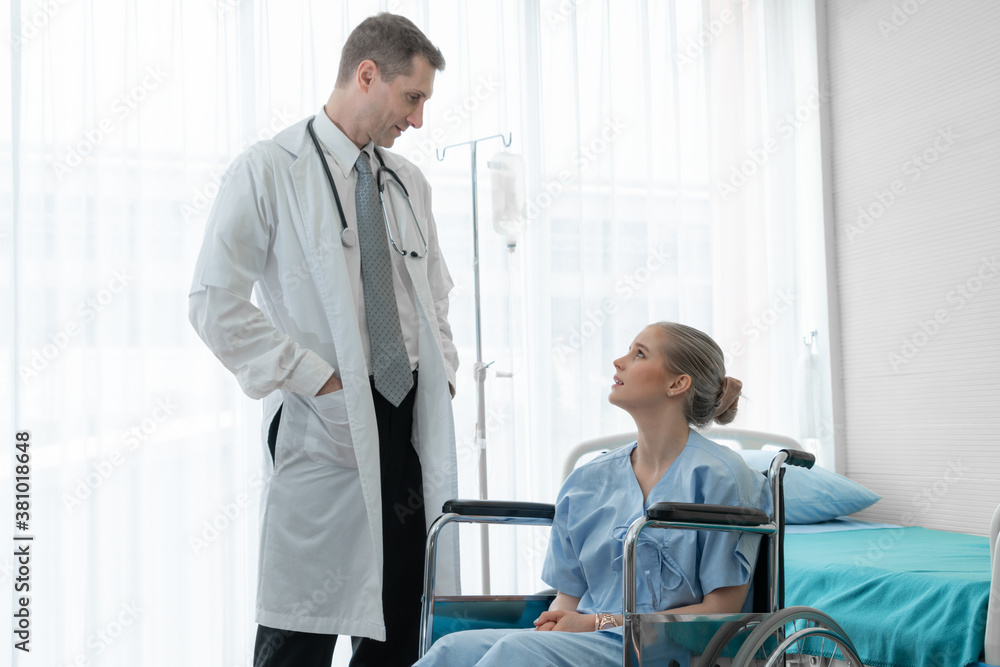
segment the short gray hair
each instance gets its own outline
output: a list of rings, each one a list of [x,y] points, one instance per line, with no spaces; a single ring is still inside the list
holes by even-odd
[[[715,412],[723,395],[726,376],[723,351],[710,336],[690,326],[671,322],[658,322],[654,325],[664,334],[662,350],[669,371],[680,374],[688,374],[691,378],[691,388],[688,392],[684,413],[689,424],[699,427],[708,426],[714,421],[720,424],[728,424],[735,418],[738,408],[738,397],[727,410],[716,416]]]
[[[414,55],[422,55],[435,70],[444,70],[445,60],[439,49],[406,17],[383,12],[366,19],[352,31],[343,47],[336,85],[339,89],[347,85],[361,63],[368,59],[376,64],[382,81],[388,82],[400,75],[408,75],[412,70]]]

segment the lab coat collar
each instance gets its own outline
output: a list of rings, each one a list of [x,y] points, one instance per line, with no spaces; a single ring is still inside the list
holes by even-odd
[[[336,125],[326,114],[325,109],[321,108],[316,115],[313,126],[320,143],[333,157],[334,161],[341,170],[345,179],[349,176],[361,152],[357,147]],[[370,141],[363,150],[366,152],[370,165],[372,158],[373,142]]]

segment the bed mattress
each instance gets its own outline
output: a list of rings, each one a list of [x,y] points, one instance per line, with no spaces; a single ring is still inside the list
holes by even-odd
[[[990,583],[989,538],[914,527],[881,527],[872,529],[790,533],[785,536],[785,606],[805,605],[817,608],[835,619],[850,636],[864,664],[874,667],[961,667],[979,661],[983,648]]]

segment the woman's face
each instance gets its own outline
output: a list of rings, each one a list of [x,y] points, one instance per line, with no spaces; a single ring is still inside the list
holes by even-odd
[[[615,373],[609,399],[611,403],[624,409],[637,408],[649,405],[660,405],[667,396],[671,382],[679,375],[668,371],[663,351],[665,333],[657,326],[648,326],[639,333],[630,345],[628,353],[614,361]]]

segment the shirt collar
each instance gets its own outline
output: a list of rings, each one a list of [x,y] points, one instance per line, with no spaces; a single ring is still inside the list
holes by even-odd
[[[359,156],[361,151],[326,114],[325,110],[321,107],[315,117],[314,130],[320,143],[331,155],[345,178],[349,177]],[[373,143],[369,142],[364,149],[371,163]]]

